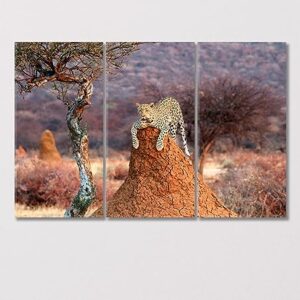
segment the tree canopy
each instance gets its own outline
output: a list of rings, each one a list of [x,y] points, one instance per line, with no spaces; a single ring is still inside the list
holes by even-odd
[[[201,83],[201,89],[199,94],[200,102],[199,126],[200,128],[200,149],[202,152],[219,137],[223,136],[227,136],[233,139],[241,139],[247,137],[252,140],[257,140],[263,137],[267,131],[268,123],[268,117],[274,115],[278,115],[279,99],[270,88],[262,86],[257,82],[240,79],[234,79],[229,77],[225,77],[214,80]]]
[[[20,42],[16,43],[15,54],[15,78],[18,89],[21,93],[31,92],[33,88],[42,86],[50,83],[53,90],[57,93],[57,97],[67,105],[74,99],[74,95],[81,92],[82,85],[86,82],[93,82],[103,73],[104,43],[74,42]],[[134,51],[138,49],[138,43],[108,43],[106,51],[107,71],[112,72],[123,65],[125,57]]]

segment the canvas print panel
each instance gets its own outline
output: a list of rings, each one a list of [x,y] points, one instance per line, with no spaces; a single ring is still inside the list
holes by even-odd
[[[199,56],[200,86],[199,92],[200,158],[199,170],[200,174],[200,194],[199,213],[201,217],[242,217],[249,218],[286,217],[286,115],[287,45],[283,43],[198,43]]]
[[[103,71],[103,43],[57,43],[53,42],[27,43],[20,42],[15,44],[15,80],[16,84],[15,103],[15,125],[16,131],[15,138],[16,152],[15,165],[16,173],[15,196],[15,211],[17,217],[29,217],[33,218],[48,217],[64,217],[68,218],[93,216],[98,217],[103,216],[102,207],[102,135]]]
[[[107,216],[113,218],[182,218],[195,216],[195,181],[193,161],[194,157],[194,107],[195,91],[194,87],[195,73],[195,43],[123,43],[107,43],[107,57],[108,79],[107,83],[108,129],[107,196]]]

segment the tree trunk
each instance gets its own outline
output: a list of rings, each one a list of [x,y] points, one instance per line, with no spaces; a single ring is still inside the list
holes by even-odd
[[[204,148],[201,154],[200,154],[199,171],[200,178],[203,178],[204,167],[206,156],[210,149],[213,143],[214,142],[211,142],[207,144]]]
[[[206,158],[204,153],[203,152],[200,156],[199,169],[199,174],[202,179],[203,177],[204,166],[205,158]]]
[[[95,187],[89,158],[89,154],[88,149],[89,149],[88,140],[87,129],[82,127],[80,123],[82,114],[86,106],[90,104],[89,99],[92,94],[82,93],[74,102],[68,109],[67,118],[67,123],[70,135],[72,146],[74,159],[75,159],[79,170],[80,180],[80,186],[79,190],[77,194],[73,200],[70,206],[65,213],[65,217],[83,217],[85,214],[88,208],[94,200],[96,195],[96,191]],[[92,88],[89,86],[90,90]]]

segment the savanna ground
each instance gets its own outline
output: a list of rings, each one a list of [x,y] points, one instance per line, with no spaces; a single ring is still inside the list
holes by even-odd
[[[281,152],[258,152],[242,149],[237,149],[231,152],[222,153],[214,152],[207,157],[204,172],[204,179],[228,208],[232,209],[241,217],[282,217],[286,215],[286,154]],[[36,152],[32,151],[23,158],[16,158],[16,216],[37,218],[50,217],[63,217],[65,210],[75,195],[79,186],[78,171],[75,162],[69,157],[64,156],[61,163],[49,164],[38,159]],[[127,177],[129,165],[129,152],[124,151],[120,152],[111,151],[107,163],[107,200],[109,201]],[[95,210],[102,206],[102,159],[92,157],[91,162],[97,188],[97,200],[89,209],[86,216],[90,216]]]
[[[61,162],[50,164],[39,159],[36,151],[31,151],[24,157],[16,158],[15,170],[16,174],[15,191],[15,211],[16,217],[25,217],[40,218],[51,217],[58,218],[63,217],[66,209],[70,204],[77,192],[79,187],[79,178],[78,169],[74,160],[70,157],[64,156]],[[91,165],[96,185],[97,193],[96,201],[91,205],[86,214],[88,218],[94,211],[102,206],[102,160],[98,158],[91,158]]]
[[[256,152],[251,150],[241,149],[237,149],[231,152],[221,153],[215,152],[209,155],[207,158],[204,170],[204,180],[213,190],[226,206],[234,211],[241,217],[251,218],[254,217],[284,217],[286,214],[286,154],[281,152]],[[125,152],[119,153],[113,152],[107,162],[107,199],[109,201],[127,176],[129,164],[129,153]]]

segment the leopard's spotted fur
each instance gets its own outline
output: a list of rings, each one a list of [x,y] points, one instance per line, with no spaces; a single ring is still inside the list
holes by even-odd
[[[176,140],[176,135],[178,127],[183,140],[184,151],[186,155],[190,156],[189,150],[188,150],[184,126],[184,122],[182,112],[178,101],[173,98],[168,97],[155,104],[154,103],[146,104],[137,104],[136,103],[139,115],[139,119],[134,123],[131,129],[133,147],[136,149],[139,147],[139,141],[137,137],[137,130],[142,128],[151,127],[158,128],[160,132],[156,145],[157,150],[160,151],[163,149],[163,141],[165,136],[169,133],[172,138]]]

